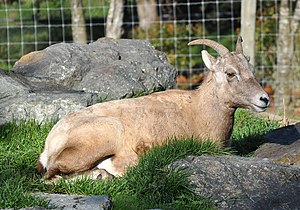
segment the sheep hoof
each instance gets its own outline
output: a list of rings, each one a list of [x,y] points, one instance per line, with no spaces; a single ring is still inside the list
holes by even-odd
[[[62,176],[56,175],[55,175],[50,179],[46,179],[44,180],[45,184],[49,185],[52,184],[57,184],[62,178]]]
[[[95,180],[110,179],[114,178],[114,176],[106,171],[105,169],[93,169],[95,170],[91,170],[89,174],[91,177],[91,178]]]

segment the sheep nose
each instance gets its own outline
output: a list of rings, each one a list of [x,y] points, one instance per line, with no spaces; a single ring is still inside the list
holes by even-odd
[[[269,101],[270,101],[268,96],[261,96],[260,99],[262,101],[266,104],[267,107],[269,105]]]

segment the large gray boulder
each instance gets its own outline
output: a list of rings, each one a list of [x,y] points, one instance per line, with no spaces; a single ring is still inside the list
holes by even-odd
[[[0,125],[12,121],[17,121],[29,119],[34,119],[39,122],[59,119],[63,116],[72,112],[77,111],[82,108],[93,104],[97,102],[98,98],[96,94],[76,91],[69,90],[65,88],[56,86],[49,87],[48,85],[32,86],[27,79],[17,74],[11,73],[7,73],[0,69]]]
[[[156,89],[167,89],[172,88],[175,84],[176,70],[167,60],[166,55],[162,52],[155,50],[153,46],[147,41],[125,39],[117,40],[106,38],[102,38],[90,44],[72,44],[62,43],[51,46],[41,51],[31,53],[22,57],[13,67],[13,71],[24,76],[33,84],[58,84],[73,90],[96,93],[99,98],[108,100],[128,97],[143,92],[150,92]]]
[[[97,102],[97,98],[95,94],[80,92],[55,92],[49,93],[31,93],[25,94],[19,97],[0,99],[0,125],[11,121],[15,121],[19,122],[20,120],[33,119],[40,123],[47,121],[56,121],[62,117],[68,114],[93,104]]]
[[[190,173],[189,177],[191,188],[198,194],[206,198],[210,198],[214,202],[218,209],[249,209],[253,210],[278,209],[299,209],[300,205],[300,168],[298,167],[274,164],[270,161],[266,159],[254,158],[249,158],[233,156],[222,156],[218,157],[204,156],[196,157],[191,155],[185,159],[179,160],[170,166]]]
[[[24,82],[16,75],[7,73],[0,69],[0,87],[1,85],[0,92],[0,100],[17,96],[21,96],[30,92],[30,86]]]
[[[119,99],[127,97],[144,92],[149,93],[154,91],[172,88],[175,84],[176,70],[167,60],[166,55],[162,52],[155,50],[149,42],[140,40],[116,40],[104,38],[90,44],[62,43],[50,46],[44,50],[33,52],[23,56],[14,66],[11,73],[6,73],[0,69],[0,124],[15,120],[32,118],[40,122],[51,120],[56,120],[68,114],[101,101]]]

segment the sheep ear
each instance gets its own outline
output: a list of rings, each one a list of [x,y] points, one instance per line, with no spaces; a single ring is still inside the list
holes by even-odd
[[[215,64],[216,60],[214,57],[209,54],[206,50],[202,50],[201,53],[202,54],[202,58],[206,66],[209,70],[212,70],[212,66]]]

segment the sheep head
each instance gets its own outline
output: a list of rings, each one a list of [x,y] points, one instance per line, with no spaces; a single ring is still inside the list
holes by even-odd
[[[267,94],[256,80],[254,76],[254,67],[249,62],[249,57],[244,55],[242,45],[242,39],[240,36],[237,41],[235,52],[230,52],[226,47],[212,40],[202,39],[192,41],[187,45],[205,45],[210,47],[217,51],[220,57],[216,58],[211,55],[205,50],[201,52],[203,60],[206,66],[210,71],[208,79],[215,81],[210,83],[215,86],[216,95],[220,96],[225,104],[232,108],[237,108],[239,107],[248,109],[259,112],[265,111],[269,104],[269,97]]]

